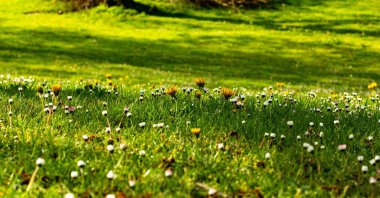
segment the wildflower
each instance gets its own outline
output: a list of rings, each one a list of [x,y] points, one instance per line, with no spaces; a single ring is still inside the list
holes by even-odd
[[[109,79],[105,82],[110,86],[114,85],[113,84],[113,81],[110,79]]]
[[[265,157],[266,159],[270,159],[271,157],[271,155],[268,151],[266,154],[265,152]]]
[[[89,140],[89,136],[87,135],[83,135],[82,137],[84,141],[88,141]]]
[[[164,123],[160,123],[156,124],[153,124],[153,128],[163,128],[164,127]]]
[[[114,173],[112,170],[108,172],[107,175],[106,175],[109,180],[112,180],[116,178],[116,174],[114,174]]]
[[[314,147],[310,145],[307,149],[307,152],[311,153],[314,152]]]
[[[66,193],[64,196],[64,198],[75,198],[75,197],[73,193]]]
[[[334,124],[337,125],[339,124],[339,120],[334,120]]]
[[[346,144],[340,144],[339,146],[338,144],[338,149],[339,151],[343,151],[346,150],[347,146]]]
[[[264,133],[264,137],[269,137],[269,133]]]
[[[139,155],[141,156],[145,156],[146,155],[146,151],[145,150],[141,150],[140,152],[139,150]]]
[[[112,74],[106,74],[107,79],[111,79],[112,78]]]
[[[80,174],[76,171],[72,171],[70,175],[72,179],[73,178],[74,179],[78,177],[79,175]]]
[[[139,126],[142,128],[143,128],[147,125],[146,124],[145,122],[141,122],[140,124],[139,122]]]
[[[326,146],[322,145],[321,144],[320,149],[325,149],[325,147]]]
[[[368,166],[364,165],[361,167],[361,171],[365,173],[368,172]]]
[[[321,133],[320,131],[319,136],[321,139],[324,135],[324,133],[322,132]]]
[[[284,87],[285,83],[281,82],[277,82],[276,85],[278,87]]]
[[[297,138],[297,140],[301,140],[301,136],[298,135]]]
[[[109,153],[113,153],[114,151],[114,146],[112,145],[107,145],[107,147],[106,147],[109,152]]]
[[[127,145],[124,143],[123,143],[119,145],[119,148],[122,150],[126,150],[127,149]]]
[[[316,140],[314,143],[315,147],[316,146],[319,144]]]
[[[303,148],[307,149],[307,148],[311,146],[309,143],[303,143]]]
[[[106,133],[110,133],[111,132],[111,128],[110,127],[106,127]]]
[[[106,198],[116,198],[115,194],[108,194],[107,193]]]
[[[350,134],[349,137],[350,140],[353,140],[354,139],[354,135],[352,134]]]
[[[70,102],[72,100],[72,96],[67,96],[67,98]]]
[[[372,165],[375,165],[376,164],[376,160],[375,159],[372,159],[368,162]]]
[[[242,120],[242,124],[245,124],[247,122],[244,120]]]
[[[267,107],[269,105],[268,101],[266,101],[263,103],[264,107]]]
[[[214,196],[217,192],[217,190],[213,188],[210,188],[208,192],[209,197],[210,196]]]
[[[176,94],[178,89],[177,86],[171,86],[167,89],[166,93],[171,96],[174,97],[175,97],[175,93]]]
[[[121,128],[119,127],[118,126],[115,130],[116,132],[120,132]]]
[[[375,162],[379,162],[380,160],[380,155],[376,155],[374,159],[377,161]]]
[[[194,79],[194,82],[198,87],[203,88],[205,84],[205,79],[203,78],[198,78]]]
[[[170,169],[167,169],[165,172],[165,176],[167,177],[171,177],[173,173],[174,172]]]
[[[370,177],[369,183],[371,184],[375,184],[377,181],[378,180],[374,177]]]
[[[12,98],[8,100],[8,102],[11,106],[13,103],[13,99]]]
[[[130,187],[134,188],[132,187],[134,187],[136,182],[134,181],[136,180],[129,180],[129,182],[128,182]]]
[[[224,144],[223,143],[219,143],[218,142],[217,147],[219,150],[223,150],[224,148]]]
[[[124,113],[128,113],[129,112],[129,108],[127,107],[124,108]]]
[[[360,155],[357,157],[358,162],[360,162],[360,163],[364,160],[364,156]]]
[[[50,113],[51,109],[47,107],[45,109],[44,107],[44,111],[46,114]]]
[[[285,139],[287,137],[285,135],[281,135],[281,139]]]
[[[313,122],[309,122],[309,126],[312,127],[314,127],[314,123]]]
[[[291,128],[293,128],[294,122],[292,121],[287,121],[287,125]]]
[[[79,160],[77,163],[77,166],[80,168],[84,168],[86,164],[83,160]]]
[[[54,84],[53,86],[52,84],[51,90],[52,88],[52,92],[53,92],[55,96],[58,96],[61,90],[61,85],[59,84]]]
[[[230,98],[231,96],[235,94],[235,91],[227,88],[222,88],[221,91],[222,94],[226,100]]]
[[[36,161],[36,165],[39,166],[43,166],[45,164],[45,160],[42,158],[38,158]]]
[[[127,117],[131,117],[132,115],[133,114],[129,112],[125,115],[127,115]]]
[[[373,136],[369,136],[368,139],[368,141],[372,141],[373,140]]]
[[[377,83],[375,82],[373,82],[368,85],[368,89],[371,89],[369,90],[374,89],[377,87]]]
[[[200,128],[192,128],[191,131],[197,138],[199,137],[201,130]]]
[[[273,140],[276,136],[276,134],[275,133],[271,133],[270,136]]]

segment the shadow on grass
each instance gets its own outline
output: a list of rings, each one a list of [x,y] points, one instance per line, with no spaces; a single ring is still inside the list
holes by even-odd
[[[59,29],[48,29],[28,30],[9,28],[1,29],[2,34],[11,34],[16,37],[12,40],[0,40],[0,61],[12,65],[12,71],[31,73],[38,75],[69,77],[75,76],[80,77],[90,76],[100,71],[104,71],[105,66],[111,72],[115,72],[122,76],[126,73],[123,65],[130,65],[135,67],[176,73],[186,75],[213,77],[217,79],[243,80],[251,86],[258,81],[281,81],[308,84],[315,84],[325,80],[337,79],[343,83],[350,73],[356,77],[379,79],[380,74],[364,70],[364,68],[378,63],[379,52],[370,51],[365,48],[359,49],[353,49],[348,46],[319,44],[303,42],[296,42],[284,39],[271,40],[267,38],[260,38],[243,36],[215,37],[200,36],[195,38],[185,38],[181,40],[160,40],[156,41],[138,40],[126,37],[119,38],[94,36],[83,32],[72,32]],[[248,45],[248,50],[239,49],[248,43],[265,44],[269,49],[286,48],[297,50],[308,50],[314,48],[330,49],[333,53],[319,54],[310,54],[305,60],[300,58],[275,52],[269,52],[265,49],[255,49]],[[207,47],[211,44],[219,42],[233,44],[231,49],[218,49]],[[350,62],[352,69],[347,68],[346,62]],[[354,78],[350,83],[358,83]],[[157,80],[152,72],[152,79]]]

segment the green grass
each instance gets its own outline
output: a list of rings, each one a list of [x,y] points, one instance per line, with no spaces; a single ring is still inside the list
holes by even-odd
[[[379,193],[379,181],[375,184],[368,183],[371,177],[379,179],[380,162],[370,166],[370,160],[380,153],[379,134],[380,106],[377,88],[368,91],[367,84],[379,80],[380,58],[380,13],[376,0],[356,1],[315,1],[295,6],[284,5],[272,10],[240,10],[239,14],[226,10],[200,10],[170,4],[165,1],[146,1],[166,11],[165,15],[155,16],[124,9],[99,7],[83,12],[57,14],[63,6],[46,0],[0,0],[0,73],[13,75],[0,77],[0,159],[0,196],[11,197],[61,197],[70,192],[77,197],[103,197],[108,194],[131,197],[206,197],[210,188],[215,188],[220,196],[311,197],[376,197]],[[234,97],[245,95],[245,99],[238,99],[244,106],[239,108],[219,94],[219,86],[236,87]],[[63,86],[59,97],[41,97],[36,89],[46,83],[43,92],[47,94],[53,83],[59,83]],[[205,77],[209,92],[200,91],[192,81],[197,77]],[[175,98],[170,96],[160,89],[162,85],[179,85]],[[57,111],[50,114],[44,112],[49,103],[57,107]],[[36,171],[36,161],[40,156],[47,162]],[[113,180],[107,179],[106,175],[111,169],[118,176]],[[109,86],[105,76],[113,73],[112,81],[116,88]],[[87,163],[82,172],[77,166],[79,159]],[[194,128],[202,129],[198,139],[190,130]],[[15,76],[34,76],[30,83]],[[307,143],[315,149],[312,154],[302,147]],[[65,114],[65,106],[75,107],[74,112]],[[285,82],[285,87],[269,87],[277,82]],[[189,94],[181,90],[190,86],[196,89]],[[71,171],[79,171],[79,178],[70,178]],[[109,153],[106,148],[112,143],[115,147],[114,153]],[[127,117],[123,110],[128,107],[133,116]],[[345,143],[348,149],[341,151],[336,148]],[[368,165],[368,174],[361,171],[362,165]],[[172,170],[173,176],[165,177],[165,170]],[[164,123],[164,128],[153,128],[156,123]],[[358,155],[365,156],[362,164],[357,161]],[[294,128],[289,128],[287,121],[294,121]],[[89,141],[83,141],[83,135],[91,136]],[[264,134],[274,133],[277,137],[271,138]],[[146,122],[146,128],[138,127],[141,122]],[[128,182],[132,180],[137,184],[132,188]],[[317,97],[313,97],[309,90],[315,90]],[[111,133],[106,132],[106,126],[111,126]],[[198,92],[202,95],[200,100],[195,97]],[[217,149],[221,142],[225,149]],[[88,84],[95,86],[90,92]],[[107,116],[101,115],[104,110],[108,112]],[[354,135],[353,141],[348,138],[350,134]],[[126,150],[119,148],[124,143]],[[73,96],[70,102],[66,96]],[[147,155],[139,155],[144,150]]]
[[[378,177],[379,163],[374,166],[369,165],[369,161],[379,154],[379,100],[372,101],[364,95],[352,96],[351,100],[346,100],[343,94],[329,97],[317,96],[316,98],[305,96],[301,93],[287,94],[287,89],[282,90],[278,89],[264,91],[266,95],[262,98],[263,91],[246,92],[239,89],[233,97],[245,94],[246,100],[239,99],[245,106],[240,108],[222,97],[218,92],[211,91],[203,93],[200,100],[195,97],[196,90],[189,94],[178,90],[175,99],[168,95],[152,96],[150,92],[163,93],[160,89],[147,89],[142,95],[144,99],[140,101],[140,90],[119,87],[117,96],[114,91],[107,93],[112,88],[105,85],[95,86],[92,92],[84,87],[85,83],[64,83],[59,98],[47,97],[39,97],[36,90],[39,83],[35,81],[30,83],[20,82],[3,82],[0,86],[0,104],[5,110],[1,111],[0,166],[0,193],[8,197],[38,197],[60,197],[72,191],[77,197],[102,197],[108,194],[122,193],[127,196],[184,197],[192,196],[198,197],[207,195],[208,189],[200,186],[206,185],[225,195],[234,196],[254,196],[258,193],[270,197],[317,197],[338,196],[367,197],[379,193],[379,184],[369,184],[369,177]],[[71,171],[80,171],[76,164],[80,160],[84,160],[87,164],[79,178],[70,178]],[[40,156],[46,160],[46,164],[39,169],[35,180],[31,182],[31,176],[36,167],[35,162]],[[51,114],[43,112],[50,102],[57,106],[57,111]],[[308,153],[303,147],[304,142],[314,145],[315,153]],[[105,177],[110,170],[114,171],[118,178],[110,181]],[[77,107],[73,113],[65,114],[65,106]],[[201,128],[199,139],[190,131],[194,128]],[[105,148],[110,144],[115,145],[115,151],[112,155]],[[341,144],[347,144],[347,150],[341,152],[336,148]],[[173,172],[173,176],[167,178],[163,173],[170,168]],[[133,116],[127,117],[123,111],[127,105]],[[369,173],[361,173],[361,165],[368,165]],[[360,165],[356,159],[358,155],[364,155],[364,162]],[[135,180],[137,185],[133,188],[129,187],[128,180]],[[266,137],[264,133],[276,133],[276,138]],[[164,128],[153,128],[156,123],[164,123]],[[265,108],[264,103],[269,101],[271,94],[274,100]],[[286,123],[294,120],[294,127],[290,129]],[[87,142],[82,139],[83,134],[92,137]],[[146,128],[139,128],[140,122],[146,122]],[[50,81],[44,89],[45,94],[51,86]],[[221,151],[217,146],[220,142],[225,146]],[[271,159],[265,159],[266,152],[271,154]],[[122,144],[126,145],[125,151],[118,148]],[[144,157],[138,153],[143,150],[147,153]],[[30,191],[26,190],[29,183],[33,184]],[[340,120],[340,125],[334,125],[334,120]],[[309,127],[309,122],[315,122],[315,127]],[[111,133],[106,132],[107,125],[111,127]],[[354,139],[349,141],[349,134],[354,134]],[[314,108],[320,108],[322,112],[315,112]],[[23,87],[23,91],[19,94],[18,87]],[[101,115],[104,110],[108,112],[107,116]],[[73,96],[72,101],[67,100],[67,96]],[[9,104],[9,98],[13,98],[13,103]],[[372,141],[367,140],[369,136],[374,137]],[[345,104],[349,105],[347,113],[345,108]],[[324,137],[320,137],[320,132],[324,132]],[[285,135],[286,139],[281,139],[281,135]],[[117,127],[122,128],[118,133]]]
[[[129,76],[130,83],[179,84],[197,77],[206,77],[214,86],[242,86],[250,89],[262,87],[278,82],[284,82],[302,89],[323,88],[359,90],[365,89],[368,83],[379,79],[380,15],[376,0],[356,1],[320,1],[316,5],[282,6],[275,10],[257,10],[251,11],[241,10],[241,14],[232,13],[227,10],[195,10],[184,7],[178,7],[162,2],[156,2],[159,8],[173,12],[163,16],[151,16],[143,14],[136,15],[118,8],[107,9],[102,7],[78,13],[56,14],[60,6],[47,1],[34,0],[26,2],[18,0],[3,1],[0,11],[0,72],[60,80],[96,79],[108,72],[120,77]]]

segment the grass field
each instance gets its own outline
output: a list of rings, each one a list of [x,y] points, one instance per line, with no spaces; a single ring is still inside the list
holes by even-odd
[[[58,14],[63,5],[46,0],[0,0],[0,75],[0,119],[0,197],[192,197],[378,197],[380,174],[380,105],[377,82],[380,74],[380,11],[376,0],[356,1],[316,1],[306,4],[280,6],[276,9],[242,10],[238,13],[227,10],[203,10],[170,4],[165,1],[143,1],[157,6],[166,12],[158,17],[119,8],[98,7],[87,11]],[[204,88],[200,79],[194,82],[196,77],[203,77],[207,80]]]
[[[18,0],[2,0],[0,11],[0,72],[64,80],[95,79],[107,73],[112,73],[118,77],[128,76],[131,83],[182,84],[196,77],[206,77],[214,85],[243,86],[249,88],[261,88],[279,81],[299,87],[342,89],[358,90],[366,88],[367,84],[379,78],[380,9],[377,5],[377,0],[353,1],[324,1],[320,4],[294,7],[290,6],[280,7],[276,10],[241,11],[240,15],[227,10],[196,10],[184,8],[177,8],[169,4],[157,2],[161,9],[174,12],[164,16],[132,15],[127,11],[117,8],[108,9],[99,8],[86,12],[58,14],[59,6],[43,0],[24,1]]]

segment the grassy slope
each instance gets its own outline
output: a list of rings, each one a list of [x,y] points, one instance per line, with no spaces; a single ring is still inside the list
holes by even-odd
[[[311,87],[363,89],[371,81],[379,79],[380,66],[379,56],[380,44],[380,10],[376,5],[378,0],[354,1],[334,1],[312,6],[295,7],[285,6],[275,10],[242,11],[242,15],[216,10],[207,11],[183,10],[184,14],[161,17],[140,15],[134,16],[126,16],[124,11],[116,8],[108,10],[101,8],[86,12],[58,15],[54,9],[51,13],[43,12],[51,10],[51,1],[32,1],[10,0],[1,2],[0,13],[0,72],[61,79],[98,78],[106,73],[113,73],[119,77],[129,76],[129,81],[133,83],[173,83],[180,84],[199,76],[206,77],[212,85],[244,86],[248,88],[264,86],[278,81]],[[22,13],[40,11],[32,14]]]

